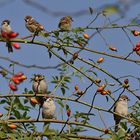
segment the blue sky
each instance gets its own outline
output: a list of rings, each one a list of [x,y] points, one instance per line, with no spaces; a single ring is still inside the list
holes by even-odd
[[[64,13],[70,13],[74,20],[73,24],[73,28],[78,27],[85,27],[93,18],[94,20],[95,14],[87,14],[79,16],[73,16],[73,12],[74,13],[81,10],[86,10],[90,7],[97,9],[105,5],[117,3],[119,2],[116,0],[105,0],[107,1],[99,0],[70,0],[72,1],[64,0],[58,0],[60,1],[52,0],[41,0],[39,1],[35,0],[35,2],[39,3],[45,7],[46,7],[52,12],[56,13],[61,11],[63,12],[61,15],[55,16],[50,13],[40,10],[26,3],[27,0],[0,0],[0,21],[7,19],[11,20],[11,25],[13,29],[19,33],[19,37],[29,35],[29,31],[25,28],[24,17],[27,15],[31,15],[40,23],[45,26],[46,30],[50,31],[58,28],[59,19],[67,14]],[[61,61],[54,56],[50,61],[46,48],[41,46],[25,44],[21,44],[21,50],[14,50],[14,54],[8,54],[7,50],[8,49],[4,47],[5,43],[0,42],[0,56],[4,56],[16,61],[29,65],[34,64],[44,66],[51,66],[56,65]],[[132,46],[123,31],[119,29],[113,29],[108,30],[104,30],[102,33],[106,39],[108,43],[118,48],[118,52],[116,53],[112,52],[107,49],[106,45],[103,40],[98,34],[93,37],[87,46],[88,48],[123,56],[127,54],[132,50]],[[105,57],[105,62],[100,66],[112,74],[117,77],[124,76],[129,74],[134,76],[139,77],[139,66],[133,63],[124,61],[109,57],[83,51],[79,56],[88,60],[89,58],[95,61],[100,57]],[[28,79],[21,85],[19,87],[20,90],[16,93],[22,93],[25,87],[31,89],[30,79],[34,73],[41,73],[45,75],[47,80],[49,84],[49,90],[52,91],[55,86],[49,83],[52,79],[51,77],[57,74],[55,69],[51,70],[29,69],[17,66],[15,66],[15,71],[23,71],[27,75]],[[129,23],[131,19],[139,14],[139,8],[140,4],[139,2],[135,5],[133,5],[126,10],[125,11],[125,17],[117,23],[121,25]],[[74,78],[70,87],[70,91],[68,91],[68,96],[73,92],[75,84],[78,84],[80,88],[84,90],[90,83],[85,77],[81,82],[78,78]],[[98,95],[95,101],[95,105],[102,107],[109,108],[112,102],[106,102],[105,96]],[[0,82],[0,93],[8,93],[9,89],[7,88],[8,82],[1,77]],[[82,99],[87,102],[91,103],[91,98],[96,90],[96,86],[93,86],[88,92]],[[113,126],[114,123],[112,115],[106,113],[102,113],[107,126]],[[90,27],[103,26],[107,21],[104,16],[99,16],[95,23]],[[74,111],[79,111],[84,112],[87,108],[78,104],[78,105],[73,102],[69,103],[71,107]],[[96,125],[100,127],[104,127],[98,115],[94,118],[91,118],[91,124]],[[114,84],[114,80],[109,77],[101,72],[94,70],[99,73],[97,74],[102,80],[107,79]],[[130,83],[134,89],[138,87],[138,82],[134,79],[130,78]],[[8,69],[9,62],[0,59],[0,65]],[[84,64],[77,60],[75,63],[76,66],[83,66],[88,69],[88,66]],[[131,35],[132,42],[135,44],[139,41],[139,37],[135,37]],[[136,98],[130,94],[126,92],[131,99],[132,99],[130,103],[132,105],[136,100]],[[120,16],[117,14],[109,15],[109,17],[111,20],[115,19]],[[90,135],[98,135],[97,131],[90,130]],[[140,60],[138,55],[137,57],[134,53],[131,58]],[[92,30],[87,30],[86,33],[91,34],[95,31]],[[59,90],[55,95],[62,95]],[[120,93],[115,93],[113,96],[117,97]],[[56,112],[60,115],[59,113],[59,107]],[[48,39],[44,40],[41,38],[44,42]],[[117,89],[117,83],[115,87]],[[95,111],[94,113],[99,114]],[[5,2],[5,5],[2,3]],[[37,110],[32,111],[36,112]]]

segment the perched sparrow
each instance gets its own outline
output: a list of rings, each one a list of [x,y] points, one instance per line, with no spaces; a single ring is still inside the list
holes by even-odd
[[[55,112],[56,106],[52,98],[47,98],[43,100],[45,101],[44,102],[42,108],[42,117],[45,119],[54,119],[55,117]]]
[[[35,75],[34,74],[34,78],[32,78],[33,83],[32,88],[35,93],[46,93],[47,89],[47,84],[44,76],[39,74]]]
[[[39,23],[31,16],[27,16],[23,19],[25,20],[25,25],[27,29],[31,32],[36,34],[37,36],[38,34],[38,33],[44,30],[45,30],[44,26]]]
[[[126,116],[128,115],[128,106],[127,101],[129,100],[127,96],[126,95],[122,95],[122,97],[121,95],[118,101],[117,101],[114,108],[114,112],[115,112],[121,115]],[[120,122],[122,118],[119,116],[115,114],[114,113],[115,127],[115,131],[118,131],[118,125]]]
[[[35,93],[35,95],[38,93],[42,93],[43,94],[47,92],[47,87],[48,89],[47,84],[47,83],[44,76],[39,74],[34,74],[34,77],[30,80],[33,81],[32,88]],[[37,100],[39,104],[39,111],[37,119],[38,121],[40,114],[40,110],[44,102],[44,98],[42,97],[36,97]]]
[[[68,16],[64,16],[66,17],[61,18],[58,26],[62,31],[69,31],[71,28],[71,22],[73,21],[72,17]]]
[[[40,93],[45,94],[47,91],[47,87],[48,89],[47,84],[47,83],[44,76],[39,74],[36,75],[36,73],[33,78],[30,80],[33,81],[32,88],[35,93],[35,94]],[[43,97],[36,97],[36,98],[41,105],[42,105],[43,101],[43,98],[42,100]]]
[[[3,39],[4,37],[6,40],[6,46],[8,47],[8,51],[9,53],[14,51],[13,50],[10,40],[9,35],[12,31],[13,33],[11,26],[10,25],[10,21],[8,20],[4,20],[3,22],[2,20],[1,27],[1,35],[3,36],[4,35]]]
[[[42,106],[42,118],[45,119],[56,119],[55,113],[56,107],[56,106],[52,98],[44,98],[44,102]],[[49,123],[45,122],[44,125],[45,126],[48,128],[49,128]]]

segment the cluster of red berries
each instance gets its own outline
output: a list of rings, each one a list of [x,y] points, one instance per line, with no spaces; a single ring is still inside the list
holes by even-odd
[[[28,78],[24,75],[24,73],[23,72],[19,72],[15,74],[11,77],[11,81],[13,81],[9,83],[9,86],[12,91],[17,91],[18,87],[17,89],[17,85],[21,83]]]
[[[8,32],[2,32],[1,34],[2,38],[9,39],[9,40],[15,38],[20,34],[16,32],[12,32],[6,33]],[[16,49],[20,49],[20,45],[17,43],[12,43],[12,46]]]

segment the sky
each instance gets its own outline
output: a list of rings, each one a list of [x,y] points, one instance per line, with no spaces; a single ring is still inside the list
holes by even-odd
[[[0,0],[0,22],[8,18],[11,22],[11,25],[14,31],[19,32],[19,37],[26,36],[30,34],[28,30],[25,28],[24,17],[27,15],[31,15],[39,22],[43,25],[47,31],[50,31],[58,29],[58,25],[60,18],[69,14],[69,15],[73,17],[74,21],[72,24],[72,28],[81,27],[86,27],[95,17],[97,13],[96,12],[91,15],[89,11],[89,7],[92,7],[94,10],[99,11],[104,7],[110,5],[117,4],[122,11],[125,17],[116,23],[120,25],[129,24],[131,20],[139,15],[139,9],[140,3],[136,0],[131,6],[127,5],[128,0],[87,0],[58,0],[60,1],[52,0],[30,0],[38,3],[38,4],[42,6],[40,9],[29,4],[27,0]],[[60,63],[62,61],[54,56],[50,59],[49,58],[48,52],[45,47],[36,45],[21,44],[21,50],[14,50],[13,54],[7,52],[7,48],[5,47],[5,43],[0,42],[0,56],[6,57],[12,60],[17,61],[23,64],[30,65],[34,64],[42,66],[54,66]],[[103,39],[98,33],[89,41],[88,48],[104,52],[111,54],[116,55],[126,56],[132,49],[132,45],[124,32],[120,29],[109,29],[101,32],[108,44],[110,44],[117,48],[118,48],[118,52],[111,52],[107,47]],[[101,67],[109,72],[113,75],[117,77],[131,75],[139,77],[139,66],[134,63],[113,58],[89,52],[83,51],[79,56],[87,59],[91,59],[95,61],[100,57],[104,57],[105,60]],[[45,75],[47,80],[49,84],[49,89],[51,92],[54,88],[54,85],[50,83],[52,76],[58,75],[58,71],[55,69],[48,69],[44,70],[33,68],[26,68],[16,65],[15,66],[15,71],[23,71],[28,79],[19,86],[19,90],[15,93],[20,93],[24,92],[24,88],[32,89],[32,83],[29,81],[33,74],[40,73]],[[70,89],[67,93],[69,96],[74,90],[74,85],[78,84],[81,90],[83,90],[90,85],[90,81],[84,77],[81,81],[74,76],[70,85]],[[107,102],[105,97],[101,95],[98,95],[95,101],[95,105],[98,105],[99,107],[108,108],[112,105],[112,101]],[[0,94],[5,94],[9,92],[8,85],[8,81],[1,76],[0,77]],[[109,22],[104,16],[100,15],[90,27],[99,27]],[[97,87],[92,85],[87,94],[81,99],[91,104],[91,98],[95,92]],[[114,125],[113,115],[102,112],[103,117],[107,126],[109,127]],[[69,104],[73,111],[79,111],[84,112],[88,109],[85,106],[71,102],[67,104]],[[91,118],[91,124],[96,125],[100,127],[104,127],[103,122],[100,120],[98,112],[94,110],[93,113],[97,113],[97,116]],[[98,75],[102,80],[106,79],[113,83],[115,82],[114,80],[102,72],[95,70],[98,74]],[[137,80],[129,77],[130,83],[132,85],[132,89],[138,88],[139,85]],[[0,65],[12,71],[12,68],[8,67],[10,63],[0,58]],[[112,21],[120,17],[118,13],[106,15]],[[90,67],[81,62],[82,61],[76,60],[75,65],[79,67],[82,66],[86,69]],[[133,105],[137,99],[129,93],[127,91],[126,93],[131,99],[129,106]],[[129,34],[134,45],[139,41],[139,37],[135,37]],[[90,129],[88,135],[100,135],[101,133]],[[87,32],[90,36],[96,30],[86,30],[86,34]],[[139,60],[139,56],[132,54],[131,58]],[[48,40],[40,37],[36,37],[37,40],[41,39],[43,41],[47,42]],[[77,16],[75,13],[83,10],[85,12]],[[62,96],[60,89],[54,94]],[[59,106],[56,112],[59,119],[60,119]],[[115,88],[110,86],[112,91],[119,86],[116,82]],[[117,98],[120,92],[117,92],[112,95]],[[39,125],[38,128],[42,128],[42,125]],[[132,29],[137,29],[139,28],[133,27]],[[60,128],[60,125],[54,125]],[[91,74],[91,76],[96,77],[95,75]],[[36,108],[33,112],[37,112]],[[87,132],[82,133],[87,135]],[[124,9],[124,5],[126,6]]]

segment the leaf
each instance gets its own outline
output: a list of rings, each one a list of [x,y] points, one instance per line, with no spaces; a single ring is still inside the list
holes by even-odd
[[[121,127],[125,130],[127,130],[127,126],[126,122],[120,122]]]
[[[93,12],[93,10],[90,6],[89,8],[90,13],[92,16]]]
[[[57,103],[63,108],[64,108],[64,104],[63,104],[62,100],[57,100]]]
[[[104,11],[102,11],[104,15],[112,14],[117,13],[120,11],[118,6],[114,5],[110,5],[112,6],[107,6],[102,10]]]
[[[65,93],[65,89],[61,87],[62,94],[64,95]]]
[[[69,110],[70,109],[69,105],[66,104],[66,110]]]
[[[8,65],[10,66],[8,67],[11,67],[15,65],[12,63]]]
[[[0,104],[3,104],[7,102],[5,99],[2,99],[0,102]]]
[[[120,138],[115,134],[112,135],[112,140],[120,140]]]
[[[52,54],[49,50],[49,58],[53,57],[52,56]]]
[[[85,29],[81,27],[78,27],[71,30],[76,33],[79,32],[84,32]]]
[[[44,134],[49,135],[55,135],[56,134],[56,130],[54,129],[47,129],[49,128],[45,126],[44,129]]]
[[[55,31],[54,34],[57,38],[59,35],[59,31]]]
[[[0,132],[0,139],[2,139],[6,138],[6,133],[5,133],[1,131]]]
[[[27,114],[27,112],[26,110],[23,114],[23,118],[26,118]]]
[[[14,114],[14,116],[18,119],[22,118],[21,117],[20,112],[17,110],[13,110]]]
[[[121,127],[118,131],[118,137],[122,140],[126,140],[121,138],[124,138],[126,135],[126,131],[122,128]]]

